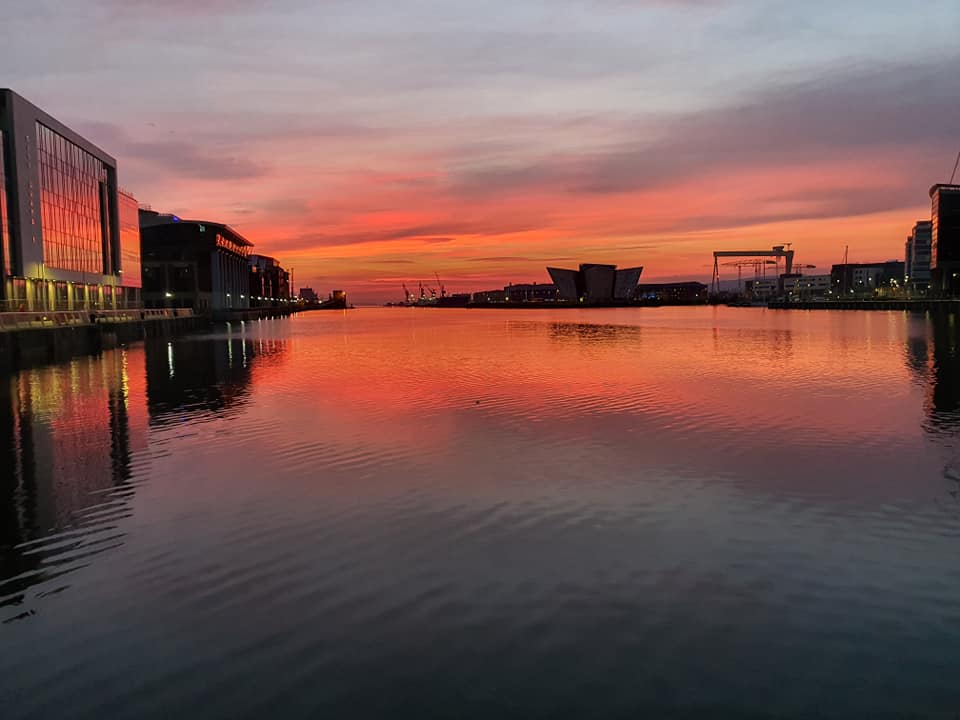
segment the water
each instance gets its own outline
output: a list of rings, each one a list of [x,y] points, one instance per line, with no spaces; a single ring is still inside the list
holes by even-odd
[[[954,322],[892,313],[777,312],[748,309],[662,309],[579,311],[367,309],[224,327],[213,335],[140,345],[21,374],[0,384],[0,705],[2,718],[337,717],[956,717],[960,704],[960,335]]]

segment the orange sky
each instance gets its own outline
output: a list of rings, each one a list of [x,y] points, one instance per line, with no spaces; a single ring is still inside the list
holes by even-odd
[[[827,273],[849,244],[851,261],[898,259],[913,222],[929,217],[928,187],[948,178],[956,154],[960,85],[956,39],[960,7],[954,0],[928,0],[920,13],[891,0],[749,2],[745,0],[574,0],[473,3],[465,0],[431,0],[403,5],[372,0],[347,3],[260,2],[93,0],[83,9],[38,2],[0,27],[0,56],[8,85],[94,141],[118,159],[121,183],[154,209],[190,218],[227,222],[294,271],[294,285],[346,289],[357,304],[401,298],[401,281],[413,286],[439,274],[450,292],[492,289],[510,282],[548,281],[545,266],[597,262],[644,266],[644,279],[709,279],[713,250],[791,243],[800,262]],[[55,51],[36,37],[57,36]]]

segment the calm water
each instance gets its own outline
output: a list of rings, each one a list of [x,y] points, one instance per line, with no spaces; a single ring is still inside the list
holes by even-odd
[[[955,717],[960,710],[960,333],[954,323],[898,314],[665,308],[582,312],[365,309],[234,326],[212,335],[141,345],[0,381],[0,717],[12,718],[463,717]]]

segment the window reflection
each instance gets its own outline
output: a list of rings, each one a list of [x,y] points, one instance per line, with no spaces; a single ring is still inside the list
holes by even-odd
[[[37,128],[41,193],[41,219],[44,261],[49,267],[79,272],[98,273],[111,273],[109,218],[107,195],[107,167],[103,162],[57,133],[38,123]]]
[[[12,257],[13,259],[8,213],[5,156],[4,148],[6,139],[4,133],[0,130],[0,249],[3,272],[8,275],[12,274]]]

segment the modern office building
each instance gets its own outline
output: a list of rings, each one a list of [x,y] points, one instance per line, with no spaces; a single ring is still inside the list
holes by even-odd
[[[960,297],[960,185],[936,184],[930,189],[931,205],[931,293],[943,297]]]
[[[633,300],[643,267],[638,267],[618,270],[616,265],[594,264],[580,264],[579,270],[560,269],[548,267],[547,270],[562,300],[589,304],[594,303],[622,302]]]
[[[905,244],[905,270],[904,281],[907,288],[911,293],[924,294],[929,288],[931,273],[930,267],[931,259],[932,221],[920,221],[916,222]]]
[[[212,313],[225,310],[249,308],[250,268],[248,260],[252,243],[226,224],[208,221],[182,219],[177,216],[141,209],[139,214],[142,253],[143,301],[146,307],[178,307],[191,308],[200,313]]]
[[[905,273],[905,263],[901,261],[890,260],[885,262],[875,263],[853,263],[833,265],[831,271],[831,292],[836,296],[844,298],[849,297],[873,297],[879,291],[884,292],[902,285]]]
[[[252,254],[248,257],[249,267],[249,294],[251,307],[276,307],[282,304],[289,303],[290,299],[289,271],[283,269],[277,259],[268,256]]]
[[[0,268],[3,310],[61,310],[104,309],[133,306],[140,302],[139,239],[135,199],[118,187],[116,161],[108,154],[9,89],[0,89]]]

